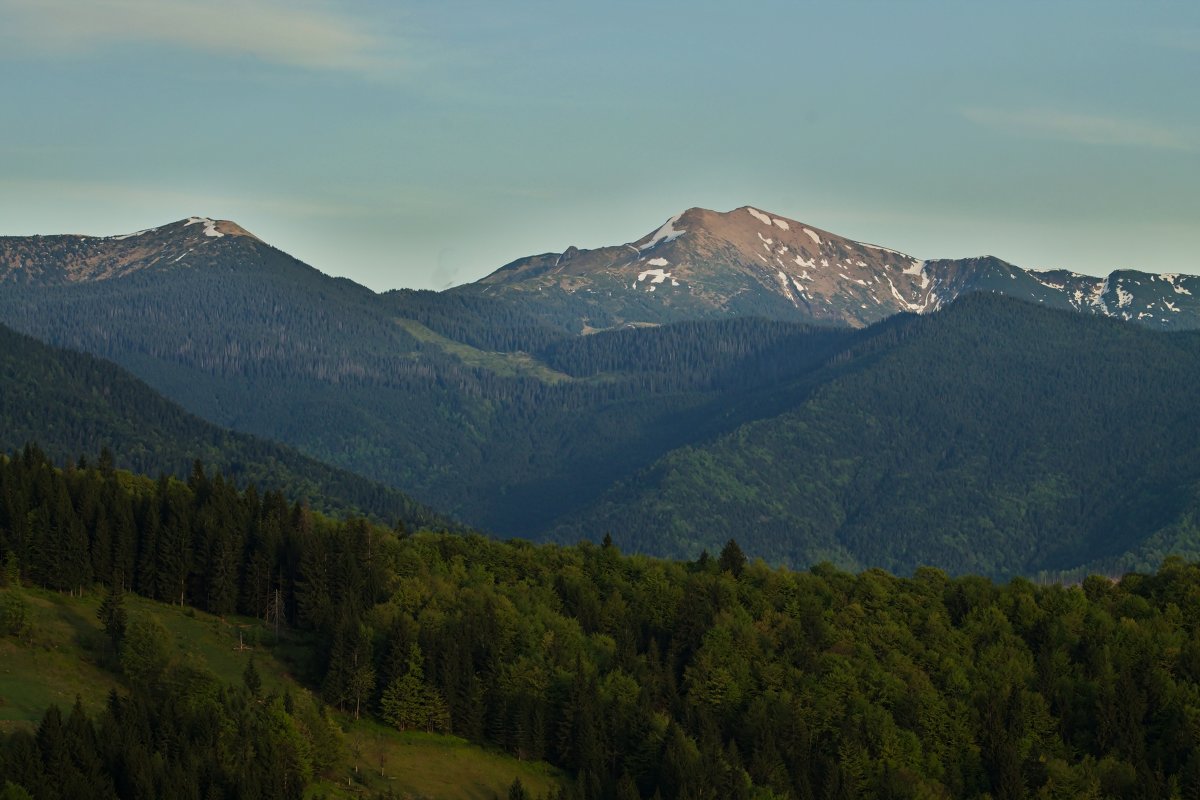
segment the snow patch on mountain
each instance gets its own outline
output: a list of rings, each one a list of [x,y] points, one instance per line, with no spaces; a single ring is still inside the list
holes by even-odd
[[[1030,275],[1035,281],[1044,286],[1053,290],[1062,291],[1066,289],[1066,283],[1056,283],[1052,281],[1040,279],[1034,271],[1030,271]]]
[[[1103,299],[1109,288],[1109,278],[1107,277],[1093,288],[1091,296],[1089,300],[1089,305],[1102,311],[1107,315],[1108,309]]]
[[[783,271],[779,271],[777,274],[777,278],[780,284],[783,294],[791,300],[794,305],[798,305],[798,302],[793,293],[789,284],[788,276]]]
[[[768,226],[772,225],[771,217],[751,207],[747,207],[747,211],[755,218],[764,224]]]
[[[920,260],[914,259],[910,265],[902,270],[902,274],[908,275],[916,277],[920,277],[920,286],[922,290],[928,288],[930,284],[930,279],[925,269],[926,262]]]
[[[1175,293],[1185,295],[1192,295],[1191,291],[1179,285],[1180,275],[1176,273],[1170,273],[1160,276],[1171,285]]]
[[[644,282],[649,276],[652,284],[659,284],[672,277],[671,273],[665,271],[660,268],[644,271],[638,274],[638,282]]]
[[[817,233],[812,230],[808,228],[804,228],[803,231],[815,244],[819,246],[821,245],[821,241]]]
[[[857,242],[858,245],[865,248],[889,253],[907,258],[907,255],[899,251],[884,247],[863,242]]]
[[[890,276],[885,275],[890,287],[892,295],[905,310],[915,313],[921,313],[924,308],[922,304],[918,303],[912,303],[904,298],[895,286]]]
[[[141,236],[152,231],[158,230],[156,228],[149,228],[127,234],[104,237],[111,241],[120,241]]]
[[[204,235],[208,237],[218,238],[222,238],[225,234],[217,230],[217,222],[212,219],[204,217],[191,217],[185,222],[184,227],[190,226],[194,224],[203,224],[204,228]]]
[[[637,248],[639,252],[651,249],[664,242],[671,242],[683,235],[687,230],[678,230],[673,227],[682,216],[682,212],[673,216],[654,233],[648,243]]]

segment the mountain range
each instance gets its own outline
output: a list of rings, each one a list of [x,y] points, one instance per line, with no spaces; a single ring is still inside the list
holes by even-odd
[[[589,250],[576,248],[518,259],[477,281],[450,289],[447,293],[503,299],[569,331],[587,333],[618,326],[658,324],[684,320],[749,316],[863,327],[900,312],[928,313],[969,292],[991,291],[1058,308],[1135,321],[1159,329],[1200,328],[1200,276],[1120,270],[1098,277],[1062,270],[1027,270],[993,257],[923,260],[883,246],[861,242],[748,206],[724,213],[694,207],[675,215],[658,228],[633,242]],[[0,283],[52,286],[117,279],[140,273],[204,268],[216,258],[225,266],[235,266],[273,249],[232,221],[194,217],[161,227],[110,237],[70,236],[0,237]]]
[[[694,207],[672,217],[655,231],[631,243],[590,250],[574,249],[520,259],[475,282],[451,291],[503,298],[574,321],[582,332],[624,324],[658,324],[680,320],[745,315],[862,327],[900,312],[928,313],[971,291],[991,291],[1059,308],[1121,318],[1164,329],[1200,328],[1200,277],[1172,274],[1156,275],[1130,270],[1115,271],[1103,279],[1062,270],[1025,270],[994,257],[924,260],[881,246],[856,241],[748,206],[724,214]]]
[[[910,569],[922,563],[1004,576],[1150,563],[1171,550],[1200,551],[1196,527],[1200,445],[1191,400],[1200,389],[1200,334],[1169,331],[1200,327],[1200,278],[1121,271],[1104,278],[1020,269],[993,258],[925,261],[745,206],[725,214],[692,208],[630,244],[522,258],[475,283],[438,293],[401,290],[381,294],[307,266],[230,222],[197,217],[127,236],[0,237],[0,321],[48,343],[112,360],[188,411],[220,426],[281,442],[321,461],[403,490],[450,515],[501,535],[567,541],[605,536],[645,553],[692,557],[735,536],[751,554],[796,566],[827,558],[844,566]]]

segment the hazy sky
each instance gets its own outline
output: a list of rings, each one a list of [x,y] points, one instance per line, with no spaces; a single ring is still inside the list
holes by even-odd
[[[123,233],[196,214],[230,219],[324,271],[373,286],[437,288],[473,280],[524,254],[633,241],[690,205],[725,210],[747,204],[926,258],[992,254],[1023,265],[1102,273],[1118,267],[1200,273],[1200,5],[1193,2],[922,2],[899,0],[668,2],[612,0],[538,2],[241,0],[0,0],[0,234]]]

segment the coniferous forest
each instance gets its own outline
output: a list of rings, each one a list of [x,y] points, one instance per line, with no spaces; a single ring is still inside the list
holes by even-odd
[[[187,481],[143,477],[113,469],[110,455],[58,469],[33,446],[0,461],[0,556],[4,563],[4,635],[22,639],[19,583],[105,597],[100,611],[130,683],[96,715],[76,708],[50,707],[36,730],[11,732],[0,739],[0,784],[9,797],[301,797],[308,783],[329,770],[336,734],[329,713],[369,717],[396,728],[451,733],[525,759],[549,761],[572,777],[559,793],[572,798],[1188,798],[1200,791],[1200,566],[1169,558],[1156,573],[1041,587],[1021,578],[1002,584],[921,567],[908,579],[873,570],[851,575],[824,564],[796,572],[749,560],[734,541],[689,563],[622,555],[611,540],[566,547],[382,526],[360,518],[333,519],[287,501],[276,491],[237,487],[197,464]],[[152,629],[121,616],[123,591],[219,614],[241,613],[280,625],[304,643],[297,668],[320,702],[264,693],[251,665],[240,686],[224,686],[184,664],[165,664]]]

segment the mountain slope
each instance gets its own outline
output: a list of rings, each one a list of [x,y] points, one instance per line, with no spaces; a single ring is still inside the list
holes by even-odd
[[[899,312],[929,313],[968,291],[993,291],[1049,305],[1130,320],[1165,329],[1200,327],[1200,277],[1173,275],[1156,276],[1132,271],[1114,272],[1106,279],[1062,271],[1039,272],[1022,269],[993,258],[924,261],[884,247],[859,242],[748,206],[724,214],[695,207],[673,217],[655,231],[631,243],[592,250],[575,249],[529,257],[511,263],[475,283],[453,288],[450,293],[503,298],[578,331],[627,324],[660,324],[679,320],[745,315],[862,327]]]
[[[920,262],[897,252],[857,242],[746,206],[725,214],[694,207],[671,218],[657,230],[631,243],[587,251],[575,249],[526,258],[512,263],[474,283],[450,291],[494,296],[566,311],[579,317],[586,327],[602,328],[631,323],[657,323],[734,315],[751,315],[863,326],[899,310],[898,301],[921,307],[937,302],[920,279]]]
[[[1118,323],[1047,310],[1007,298],[969,295],[929,318],[900,318],[872,329],[874,335],[831,364],[818,386],[782,415],[749,423],[711,441],[679,449],[631,477],[588,512],[560,526],[556,535],[566,540],[623,531],[622,545],[677,555],[717,548],[732,535],[750,552],[798,565],[820,560],[908,571],[921,564],[999,575],[1068,570],[1084,564],[1119,567],[1155,562],[1170,551],[1200,551],[1200,333],[1162,334]]]
[[[398,491],[308,458],[286,447],[243,434],[226,431],[189,414],[117,366],[88,355],[56,349],[0,326],[0,451],[12,451],[32,441],[59,463],[83,456],[93,459],[105,445],[117,454],[117,464],[142,472],[187,475],[197,459],[239,483],[251,482],[286,487],[288,498],[338,512],[357,511],[390,520],[402,520],[410,526],[445,525],[446,521]]]
[[[189,410],[221,425],[285,442],[314,457],[397,486],[469,522],[510,535],[533,535],[552,520],[596,499],[611,483],[704,431],[716,434],[759,413],[757,403],[735,403],[744,392],[762,392],[777,375],[803,369],[844,333],[746,320],[712,321],[685,334],[648,334],[648,341],[667,343],[648,363],[627,363],[601,374],[591,367],[605,342],[627,347],[625,338],[582,342],[514,307],[494,299],[400,292],[380,296],[347,281],[330,278],[253,239],[228,236],[201,243],[179,264],[158,262],[129,274],[49,285],[9,282],[0,293],[0,319],[33,336],[116,361]],[[166,252],[187,251],[194,226],[175,224],[160,237]],[[738,361],[781,347],[791,341],[788,351],[739,373]]]

